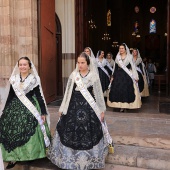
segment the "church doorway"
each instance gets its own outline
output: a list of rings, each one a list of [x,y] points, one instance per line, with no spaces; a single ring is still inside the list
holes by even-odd
[[[39,35],[38,34],[39,40],[39,50],[38,48],[39,56],[39,72],[41,79],[42,86],[46,101],[48,103],[56,99],[57,95],[57,68],[56,60],[57,60],[56,40],[56,29],[55,10],[55,0],[51,0],[50,3],[48,1],[44,0],[39,0],[38,3],[38,7],[39,13],[38,17],[39,25],[38,31]]]
[[[61,96],[63,95],[63,91],[62,76],[62,34],[61,23],[58,16],[57,17],[57,13],[55,17],[56,23],[56,65],[57,69],[56,72],[57,70],[56,78],[57,94],[57,96]]]

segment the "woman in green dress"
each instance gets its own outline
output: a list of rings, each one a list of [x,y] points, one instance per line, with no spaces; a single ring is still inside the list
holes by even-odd
[[[15,166],[17,161],[26,161],[38,159],[46,157],[46,149],[50,144],[49,135],[50,137],[49,126],[49,114],[47,110],[46,104],[42,90],[40,79],[34,65],[33,64],[28,57],[21,57],[18,61],[11,76],[9,80],[10,84],[9,88],[9,92],[0,120],[0,145],[2,150],[2,154],[3,160],[9,162],[6,168],[9,169]]]

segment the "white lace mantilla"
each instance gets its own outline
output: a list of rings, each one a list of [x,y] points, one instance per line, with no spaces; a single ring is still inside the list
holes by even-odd
[[[38,82],[36,78],[33,74],[31,74],[23,81],[25,82],[20,82],[20,75],[19,74],[12,76],[10,79],[10,83],[16,85],[14,86],[20,87],[20,90],[25,94],[26,94],[32,90],[37,86],[38,86]]]
[[[96,73],[92,72],[93,73],[89,72],[89,73],[86,77],[82,78],[82,80],[84,84],[87,88],[91,86],[93,86],[93,91],[95,99],[96,102],[100,110],[100,112],[104,112],[106,109],[105,103],[104,101],[103,94],[99,77]],[[76,69],[75,71],[73,71],[68,80],[66,89],[64,97],[61,105],[59,109],[59,112],[62,112],[62,114],[67,114],[67,111],[70,100],[72,94],[73,86],[75,82],[75,77],[77,73]],[[77,90],[78,90],[77,86],[76,89]]]

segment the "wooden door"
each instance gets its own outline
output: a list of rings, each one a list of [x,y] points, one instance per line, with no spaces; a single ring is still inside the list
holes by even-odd
[[[39,64],[41,81],[43,89],[44,94],[47,102],[48,103],[56,99],[57,90],[56,85],[56,31],[55,12],[55,0],[50,0],[50,2],[47,0],[39,0],[39,52],[40,60],[39,58],[40,63]]]
[[[57,96],[63,96],[63,91],[62,76],[62,36],[61,23],[58,16],[57,15],[56,13],[56,46],[57,44],[56,49],[57,49],[56,53],[57,57],[56,63],[57,69],[57,78],[56,76],[57,84]]]

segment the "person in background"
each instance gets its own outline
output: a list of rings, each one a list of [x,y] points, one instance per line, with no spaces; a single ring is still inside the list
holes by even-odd
[[[157,71],[155,66],[153,62],[152,63],[152,59],[149,59],[147,66],[147,68],[149,79],[150,84],[149,84],[151,88],[154,86],[154,78],[155,74]]]
[[[143,62],[146,68],[147,68],[148,61],[147,57],[144,57],[143,60]]]
[[[110,83],[110,77],[113,70],[109,63],[104,57],[104,51],[100,50],[99,50],[96,57],[97,64],[99,75],[100,80],[102,88],[102,90],[104,94],[105,97],[108,89],[108,87]]]
[[[138,74],[139,79],[138,84],[141,96],[141,97],[145,97],[149,96],[149,91],[147,79],[146,74],[147,76],[145,66],[143,62],[142,61],[142,57],[141,59],[140,53],[138,49],[134,48],[132,52],[133,57],[133,61],[136,67]]]
[[[113,58],[113,56],[111,52],[109,52],[108,54],[107,52],[106,59],[110,65],[110,67],[112,67],[114,69],[115,62]]]
[[[94,68],[97,74],[99,74],[98,71],[96,59],[92,50],[90,47],[86,47],[85,46],[84,51],[91,59],[92,61],[91,65],[92,63],[94,66]]]
[[[120,112],[125,112],[127,108],[128,109],[133,109],[140,108],[141,106],[141,99],[140,94],[137,83],[139,79],[138,76],[138,72],[137,74],[136,68],[132,60],[132,56],[130,53],[129,49],[125,43],[124,43],[119,46],[119,51],[116,57],[115,62],[115,67],[112,74],[113,76],[111,80],[111,85],[109,95],[107,102],[108,106],[111,107],[116,108],[120,108]]]

